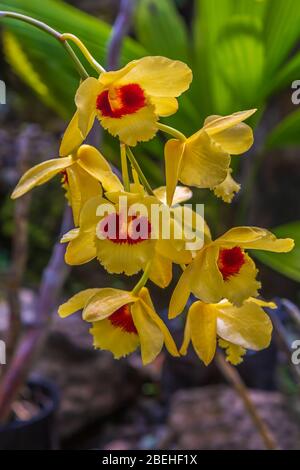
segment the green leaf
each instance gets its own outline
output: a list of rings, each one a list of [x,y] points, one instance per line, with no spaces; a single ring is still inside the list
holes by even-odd
[[[73,101],[73,95],[66,94],[64,101],[60,101],[59,97],[59,93],[53,93],[53,89],[50,90],[33,65],[26,52],[22,47],[20,40],[14,35],[8,31],[5,31],[3,35],[3,41],[5,57],[7,61],[10,65],[25,83],[32,88],[42,101],[47,105],[54,110],[61,116],[65,118],[69,116],[68,110],[72,109]],[[62,70],[61,78],[68,86],[68,90],[72,90],[74,83],[73,77],[64,70]],[[69,105],[65,106],[67,102]]]
[[[233,112],[237,109],[243,109],[252,108],[260,102],[261,98],[259,93],[262,87],[262,81],[264,76],[265,56],[264,45],[262,39],[262,32],[260,23],[256,23],[254,18],[244,17],[237,17],[229,21],[226,25],[220,32],[217,39],[219,45],[216,49],[216,62],[218,67],[218,71],[229,91],[231,96],[231,108],[226,110],[228,112]]]
[[[175,60],[181,60],[189,64],[191,63],[191,47],[187,27],[184,21],[177,10],[173,0],[139,0],[136,14],[135,29],[138,40],[150,55],[162,55]],[[199,119],[199,113],[197,108],[193,103],[191,96],[188,90],[180,99],[180,104],[179,111],[171,117],[166,119],[166,123],[179,129],[188,135],[194,131],[199,129],[201,123]],[[196,104],[201,108],[201,103],[197,100]]]
[[[299,79],[300,75],[300,54],[299,52],[293,56],[289,62],[282,67],[274,77],[273,80],[266,82],[267,90],[267,94],[270,95],[275,92],[277,92],[285,87],[290,87],[293,81]]]
[[[259,2],[252,0],[195,0],[196,9],[193,26],[195,42],[195,67],[198,86],[197,91],[201,99],[206,114],[228,114],[244,107],[253,107],[259,105],[261,98],[258,93],[260,89],[263,76],[265,53],[262,33],[265,2]]]
[[[194,84],[192,90],[195,102],[201,103],[201,118],[203,119],[210,114],[220,114],[226,107],[230,97],[221,77],[217,71],[217,67],[215,61],[216,41],[220,30],[230,17],[231,11],[231,0],[222,0],[221,2],[217,0],[195,0],[195,12],[193,24],[194,46]],[[221,99],[221,103],[219,103],[218,95]]]
[[[294,239],[295,243],[295,247],[290,253],[275,253],[259,251],[252,252],[253,254],[258,260],[280,273],[293,280],[300,282],[300,220],[295,222],[280,226],[271,230],[278,238],[286,238],[286,237]]]
[[[267,149],[279,148],[287,146],[294,146],[300,144],[300,109],[294,112],[289,115],[278,124],[269,135],[266,144]]]
[[[135,29],[138,40],[151,55],[163,55],[172,59],[181,60],[187,63],[190,63],[190,53],[188,33],[187,28],[182,18],[175,7],[173,0],[139,0],[137,8],[135,22]]]
[[[265,42],[267,55],[266,68],[266,75],[269,79],[273,79],[274,73],[285,60],[296,43],[300,36],[300,30],[299,26],[300,22],[300,2],[297,0],[272,0],[268,2],[265,16],[264,29]]]

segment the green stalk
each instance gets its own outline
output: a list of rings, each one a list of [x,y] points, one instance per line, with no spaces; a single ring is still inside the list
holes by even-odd
[[[86,47],[78,37],[70,33],[63,33],[61,36],[61,41],[65,41],[69,40],[74,42],[80,50],[86,59],[95,70],[100,74],[106,71],[94,58]]]
[[[6,11],[0,11],[0,18],[10,18],[18,20],[24,22],[33,26],[47,33],[60,42],[66,51],[69,55],[74,64],[76,69],[80,75],[83,80],[89,77],[89,75],[75,53],[71,46],[67,43],[62,34],[51,27],[45,23],[28,16],[14,12]]]
[[[134,156],[130,147],[126,146],[127,155],[130,162],[138,174],[141,182],[145,188],[149,195],[155,195],[148,181],[138,163]]]
[[[151,266],[151,262],[150,260],[147,264],[143,274],[138,282],[134,288],[133,287],[132,293],[133,295],[137,295],[142,288],[144,287],[147,282],[149,278],[149,274]]]
[[[128,169],[127,161],[126,148],[125,144],[121,143],[120,145],[121,163],[122,175],[124,187],[126,192],[130,192],[130,185]]]
[[[163,132],[168,134],[174,137],[179,140],[184,141],[186,140],[186,136],[183,133],[172,127],[161,123],[158,123],[157,125],[159,129]]]

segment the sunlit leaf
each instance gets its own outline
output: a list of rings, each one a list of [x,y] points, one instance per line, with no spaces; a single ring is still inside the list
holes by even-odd
[[[134,25],[138,40],[151,55],[163,55],[172,59],[179,60],[190,63],[190,51],[188,33],[187,28],[182,18],[175,7],[173,0],[140,0],[138,3]]]
[[[299,26],[300,22],[300,4],[298,0],[272,0],[267,3],[264,26],[264,32],[267,55],[266,70],[265,68],[267,79],[273,79],[274,72],[283,62],[287,57],[293,47],[300,36],[300,30]]]
[[[290,87],[294,80],[299,79],[300,75],[300,54],[299,52],[293,56],[289,62],[279,69],[277,74],[273,78],[273,80],[268,80],[266,84],[266,90],[268,95],[269,95],[282,89],[287,86]]]
[[[196,0],[195,4],[196,8],[193,22],[195,57],[195,68],[198,80],[198,88],[194,86],[193,91],[199,94],[206,114],[229,114],[240,107],[257,106],[260,99],[259,93],[261,81],[263,76],[265,51],[262,37],[263,17],[265,10],[265,2],[253,0],[221,0]]]

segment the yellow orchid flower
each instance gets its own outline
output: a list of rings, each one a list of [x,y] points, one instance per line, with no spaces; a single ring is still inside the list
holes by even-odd
[[[192,72],[187,65],[179,61],[175,61],[159,56],[154,56],[132,61],[123,68],[117,71],[101,73],[98,79],[91,77],[87,78],[79,87],[75,99],[77,110],[66,131],[61,146],[61,155],[66,155],[72,152],[87,137],[96,117],[100,120],[101,125],[114,136],[118,136],[120,140],[128,145],[135,146],[137,142],[151,140],[158,130],[157,123],[160,116],[168,116],[174,114],[178,108],[178,103],[176,98],[189,88],[192,78]]]
[[[170,318],[176,317],[184,308],[191,292],[198,298],[204,302],[211,303],[219,302],[222,298],[226,298],[234,304],[240,306],[249,296],[254,297],[258,295],[257,291],[261,285],[256,279],[257,270],[253,261],[244,250],[249,249],[254,249],[278,252],[286,252],[291,251],[295,243],[291,238],[279,239],[270,232],[264,229],[256,227],[237,227],[230,230],[214,241],[209,242],[204,246],[183,273],[172,295],[169,311]]]
[[[238,155],[247,151],[253,145],[253,133],[251,128],[242,122],[253,114],[257,110],[248,110],[223,117],[221,116],[211,116],[206,119],[203,128],[188,138],[176,139],[170,139],[165,146],[165,165],[167,188],[167,203],[171,205],[174,192],[176,186],[179,181],[186,185],[201,188],[215,189],[215,194],[222,197],[225,202],[230,202],[234,194],[239,188],[237,183],[232,179],[229,168],[231,159],[231,155]]]
[[[83,145],[74,153],[66,157],[60,157],[43,162],[29,169],[21,178],[13,192],[11,198],[15,199],[23,195],[33,188],[44,184],[58,174],[63,174],[63,186],[67,193],[67,197],[72,207],[75,226],[78,225],[80,211],[84,204],[91,198],[102,193],[99,181],[105,190],[117,191],[121,189],[122,185],[118,178],[112,171],[107,161],[97,149],[88,145]]]
[[[81,211],[78,230],[72,230],[63,237],[62,242],[68,242],[65,258],[67,264],[76,265],[87,263],[96,257],[106,270],[111,273],[124,273],[129,276],[135,274],[141,270],[151,261],[149,276],[152,281],[161,287],[167,287],[172,278],[172,262],[179,263],[189,263],[192,258],[192,253],[184,248],[185,240],[163,239],[159,233],[152,237],[151,205],[158,205],[162,203],[154,196],[150,196],[140,193],[112,192],[106,194],[107,199],[100,197],[91,198],[85,205]],[[126,197],[129,211],[132,205],[140,204],[147,209],[147,215],[130,218],[125,221],[120,217],[120,207],[119,203],[120,197]],[[111,215],[97,215],[97,210],[101,205],[106,206],[110,202],[115,209]],[[136,225],[140,223],[146,231],[144,235],[133,238],[132,233],[133,226],[132,221]],[[116,231],[110,236],[107,232],[109,222],[115,225]],[[178,198],[183,199],[183,192],[178,190]],[[172,226],[176,221],[170,220],[172,237]],[[190,197],[190,193],[186,193],[186,197]],[[98,237],[100,229],[102,237]],[[163,193],[161,187],[158,192]],[[124,222],[124,227],[119,225]]]
[[[172,356],[180,356],[175,343],[168,329],[155,310],[147,288],[143,287],[138,294],[117,289],[110,288],[94,289],[87,289],[77,294],[59,307],[58,314],[64,318],[83,308],[83,320],[94,324],[90,330],[92,335],[95,348],[111,351],[115,358],[120,358],[132,353],[140,346],[143,364],[147,364],[153,361],[161,351],[164,345]]]
[[[258,351],[269,346],[271,338],[272,328],[272,323],[268,315],[264,312],[263,307],[276,308],[275,304],[271,302],[265,302],[261,300],[253,298],[248,298],[241,307],[236,307],[225,299],[216,304],[208,304],[201,301],[194,302],[188,311],[184,334],[184,339],[180,351],[183,356],[186,352],[191,341],[195,351],[201,360],[207,365],[211,362],[215,355],[217,343],[217,338],[219,338],[219,346],[226,348],[227,360],[234,364],[240,363],[247,349]]]
[[[2,11],[0,15],[30,24],[49,34],[63,44],[80,76],[81,81],[75,96],[76,110],[63,136],[58,157],[41,163],[28,170],[20,179],[11,196],[14,200],[58,175],[73,213],[74,225],[61,239],[61,243],[66,243],[65,260],[68,265],[81,265],[96,258],[108,273],[132,276],[141,271],[141,276],[131,291],[113,288],[94,288],[81,291],[59,307],[58,313],[62,319],[80,310],[84,321],[90,324],[94,348],[110,351],[115,358],[125,357],[140,348],[142,363],[147,365],[157,358],[164,346],[172,356],[185,355],[191,342],[200,359],[207,365],[213,360],[218,346],[225,350],[226,360],[235,365],[241,362],[248,349],[256,351],[266,348],[271,343],[272,323],[264,308],[276,308],[276,304],[258,299],[260,284],[257,279],[258,269],[246,250],[264,250],[285,254],[294,248],[294,242],[291,238],[279,239],[267,230],[256,227],[234,227],[213,241],[200,205],[181,204],[193,197],[189,187],[207,188],[228,204],[239,191],[241,186],[232,178],[231,157],[247,152],[253,144],[253,130],[243,122],[255,113],[256,109],[241,111],[227,116],[213,115],[206,119],[201,129],[187,137],[180,131],[160,122],[160,118],[173,115],[178,109],[178,98],[191,86],[192,72],[187,63],[158,56],[151,56],[132,61],[119,70],[107,72],[78,37],[71,33],[60,33],[41,21],[19,13]],[[179,352],[169,329],[156,311],[146,286],[149,279],[159,287],[166,288],[172,281],[173,263],[180,265],[183,271],[170,299],[169,318],[177,317],[184,310],[192,292],[197,299],[188,309],[181,348]],[[153,190],[131,148],[139,143],[151,140],[159,130],[172,136],[164,148],[166,185]],[[117,177],[103,155],[91,145],[82,145],[96,121],[113,136],[119,139],[121,180]],[[91,77],[69,42],[74,43],[93,70],[96,77]],[[179,181],[186,186],[178,186]]]

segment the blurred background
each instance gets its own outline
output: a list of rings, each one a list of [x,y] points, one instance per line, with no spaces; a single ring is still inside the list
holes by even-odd
[[[95,262],[68,270],[59,260],[59,247],[52,251],[60,233],[65,201],[58,178],[32,192],[16,203],[10,200],[10,194],[21,174],[31,165],[58,156],[59,140],[75,108],[74,95],[79,83],[77,74],[64,49],[49,36],[23,23],[8,19],[0,19],[0,79],[6,83],[6,104],[0,106],[0,338],[8,342],[7,365],[0,365],[0,385],[10,367],[15,344],[21,344],[27,334],[38,329],[39,321],[38,300],[49,283],[49,271],[55,276],[55,290],[42,326],[46,334],[39,335],[39,351],[27,361],[30,377],[41,385],[40,393],[43,399],[30,401],[31,386],[19,389],[10,412],[0,424],[0,447],[5,443],[9,423],[32,421],[41,409],[40,401],[53,402],[56,409],[55,427],[48,423],[52,446],[68,449],[216,449],[263,448],[267,446],[240,394],[235,389],[227,371],[216,362],[206,368],[191,350],[185,358],[173,359],[162,353],[152,365],[142,368],[138,354],[116,362],[108,352],[93,351],[87,325],[82,322],[79,313],[65,320],[58,319],[55,307],[71,295],[84,288],[110,286],[129,289],[136,283],[136,278],[111,277]],[[193,202],[204,202],[206,219],[215,237],[234,225],[255,225],[268,228],[278,235],[293,237],[297,247],[289,254],[252,253],[260,269],[263,297],[277,301],[278,309],[271,313],[274,326],[272,345],[260,353],[248,353],[235,378],[245,384],[244,392],[267,427],[266,432],[272,442],[268,447],[300,448],[300,368],[291,361],[293,340],[300,339],[300,213],[299,194],[300,172],[300,108],[292,97],[300,77],[300,2],[293,0],[137,0],[130,22],[129,35],[123,42],[120,60],[121,65],[145,55],[162,55],[188,63],[195,73],[192,87],[180,100],[179,113],[163,121],[190,135],[201,127],[207,115],[226,114],[250,108],[259,108],[249,122],[255,130],[255,145],[245,156],[233,158],[234,177],[243,187],[231,205],[224,203],[205,190],[194,191]],[[107,65],[107,48],[120,7],[119,0],[71,0],[67,2],[52,0],[0,0],[0,10],[12,10],[40,19],[61,32],[71,32],[82,40],[100,63]],[[163,136],[136,148],[140,163],[153,187],[163,184]],[[118,165],[118,150],[113,139],[98,131],[92,137],[112,164]],[[153,301],[164,319],[173,285],[163,291],[152,285]],[[183,320],[177,320],[168,325],[180,345]],[[14,321],[14,337],[6,338]],[[28,446],[34,449],[37,442],[32,436]]]

